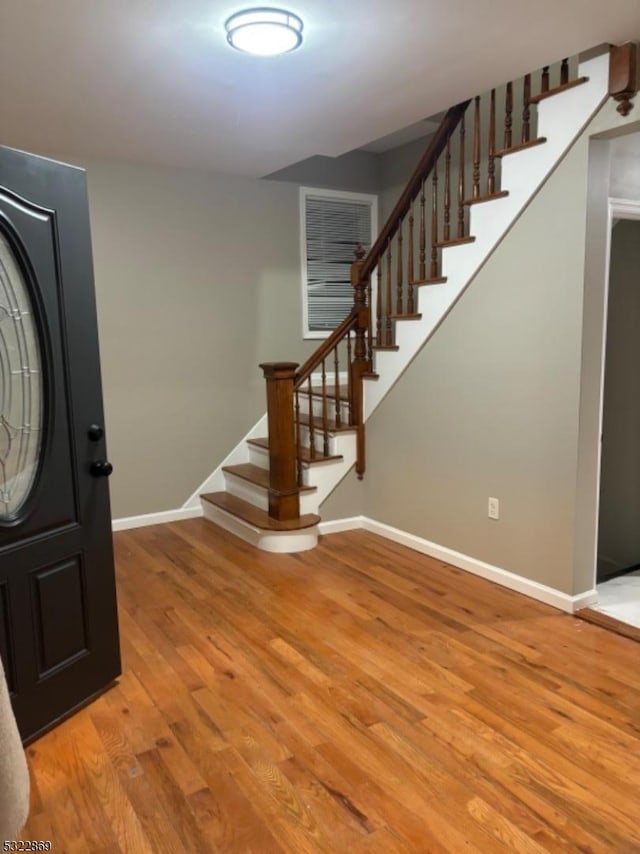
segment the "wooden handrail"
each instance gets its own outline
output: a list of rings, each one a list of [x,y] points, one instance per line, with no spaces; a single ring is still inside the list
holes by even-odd
[[[294,388],[299,389],[312,373],[320,364],[333,350],[347,334],[349,330],[354,328],[358,321],[359,314],[358,310],[355,306],[343,321],[311,356],[307,360],[300,369],[296,372]]]
[[[365,258],[361,271],[361,280],[367,279],[378,264],[381,256],[387,247],[389,241],[395,234],[401,220],[410,209],[411,204],[421,191],[423,181],[431,172],[436,162],[446,147],[448,140],[458,125],[470,102],[467,100],[449,109],[416,168],[403,192],[376,240]]]

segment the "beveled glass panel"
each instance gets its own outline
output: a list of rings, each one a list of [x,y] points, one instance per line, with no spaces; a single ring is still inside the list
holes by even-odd
[[[41,450],[43,414],[42,375],[40,344],[34,316],[34,310],[25,280],[11,247],[4,235],[0,231],[0,522],[13,519],[28,498],[34,483]]]

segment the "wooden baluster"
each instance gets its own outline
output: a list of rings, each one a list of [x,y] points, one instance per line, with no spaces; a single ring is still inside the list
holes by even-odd
[[[522,129],[521,140],[523,144],[530,141],[530,108],[531,86],[531,75],[527,74],[524,78],[523,87],[523,108]]]
[[[541,93],[546,93],[549,89],[549,66],[545,66],[542,70],[541,85]]]
[[[397,273],[396,296],[396,313],[399,315],[403,314],[403,247],[402,224],[401,222],[398,227],[397,238]]]
[[[338,427],[342,426],[339,387],[340,383],[339,378],[339,351],[337,345],[334,350],[334,373],[335,415],[336,426]]]
[[[381,347],[383,343],[382,334],[382,268],[381,260],[377,268],[377,294],[376,317],[376,344]]]
[[[297,472],[294,393],[297,363],[264,363],[260,365],[266,378],[269,446],[269,475],[268,508],[269,516],[280,521],[286,521],[299,518],[299,494],[297,488]]]
[[[430,278],[438,278],[438,250],[437,246],[438,240],[438,185],[437,160],[434,164],[432,176],[432,211],[431,234],[431,253]]]
[[[490,114],[489,131],[488,154],[488,171],[487,192],[490,195],[495,193],[495,155],[496,133],[496,100],[495,89],[492,88],[490,98]]]
[[[355,338],[353,360],[350,364],[349,410],[350,424],[356,427],[356,462],[355,467],[358,478],[362,479],[366,467],[364,409],[364,398],[363,393],[364,377],[368,367],[366,359],[366,343],[364,339],[368,325],[368,316],[369,309],[366,303],[366,277],[363,283],[364,253],[356,250],[356,259],[351,268],[351,282],[354,289],[354,311],[356,315]],[[351,334],[350,330],[347,338],[350,347]]]
[[[463,113],[460,124],[459,153],[459,171],[458,182],[459,186],[458,193],[458,220],[457,237],[461,238],[465,236],[465,212],[464,208],[465,194],[465,117]]]
[[[352,405],[353,397],[352,393],[353,389],[352,370],[351,371],[352,363],[352,355],[353,357],[352,349],[351,330],[348,331],[347,338],[347,361],[348,365],[347,380],[348,413],[348,422],[350,425],[354,425],[353,416],[353,409]]]
[[[299,488],[303,485],[303,473],[301,457],[300,418],[300,405],[299,390],[297,388],[295,394],[295,403],[296,443],[297,478],[297,484]]]
[[[313,407],[313,401],[312,380],[310,374],[308,381],[309,413],[310,411],[309,422],[309,451],[311,459],[315,459],[316,455],[315,440],[315,421]]]
[[[367,337],[367,346],[369,371],[373,374],[373,345],[374,341],[372,328],[373,324],[372,287],[372,279],[370,276],[367,285],[367,304],[369,307]]]
[[[509,149],[512,145],[512,123],[513,101],[513,86],[512,81],[506,84],[505,107],[505,120],[504,143],[504,149]]]
[[[569,81],[569,64],[568,57],[562,60],[561,66],[561,70],[560,81],[561,85],[567,84]]]
[[[391,240],[389,239],[387,250],[387,277],[386,300],[386,338],[385,343],[387,347],[393,345],[393,332],[391,316],[392,312],[392,263]]]
[[[328,411],[327,380],[325,358],[322,361],[322,409],[323,431],[323,452],[325,456],[329,456],[329,434]]]
[[[413,205],[410,210],[409,221],[409,236],[408,259],[408,299],[407,310],[409,314],[415,313],[414,296],[414,290],[413,283],[415,279],[414,272],[414,222]]]
[[[480,96],[475,96],[474,124],[473,159],[473,183],[472,196],[475,199],[480,197],[480,154],[481,150],[480,135]]]
[[[419,278],[422,282],[426,277],[426,240],[425,195],[425,182],[423,180],[420,201],[420,227],[419,238]]]
[[[450,241],[450,171],[451,155],[450,136],[447,141],[445,156],[445,176],[444,199],[444,217],[443,236],[445,241]]]

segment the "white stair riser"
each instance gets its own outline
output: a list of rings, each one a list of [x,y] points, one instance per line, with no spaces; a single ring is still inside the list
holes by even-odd
[[[355,435],[355,431],[330,434],[330,455],[342,455],[346,447],[348,453]],[[248,444],[249,462],[264,469],[269,470],[269,457],[267,449]],[[318,463],[314,466],[303,464],[303,481],[305,485],[315,485],[315,481],[309,477],[309,471],[328,463]],[[302,447],[309,448],[309,439],[308,428],[302,428],[301,433]],[[323,434],[316,431],[316,450],[321,454],[323,449]]]
[[[265,489],[261,487],[229,473],[225,473],[225,490],[235,496],[254,505],[264,511],[268,511],[268,495]]]
[[[317,545],[319,531],[317,526],[293,532],[277,532],[263,531],[252,526],[229,514],[205,501],[203,505],[204,517],[256,547],[262,550],[275,553],[296,553],[312,549]]]
[[[248,444],[247,446],[249,457],[247,461],[261,468],[269,470],[269,456],[268,451],[269,450]]]
[[[324,418],[324,413],[323,400],[319,397],[311,397],[311,408],[316,418]],[[339,409],[341,421],[343,425],[348,425],[350,416],[348,401],[341,400]],[[336,412],[335,399],[329,398],[327,402],[327,418],[333,421],[337,421]],[[300,412],[308,416],[310,409],[309,398],[305,395],[300,401]]]
[[[225,475],[225,490],[231,494],[265,511],[268,511],[268,493],[266,489],[237,476],[227,472]],[[318,502],[315,492],[305,492],[300,494],[300,510],[301,514],[317,513]]]
[[[314,429],[314,445],[318,453],[324,454],[324,434],[322,430]],[[305,427],[301,427],[300,432],[300,442],[302,447],[306,448],[310,448],[311,444],[311,437],[309,428]],[[336,434],[328,434],[328,455],[333,455],[340,452],[336,450],[337,447]]]

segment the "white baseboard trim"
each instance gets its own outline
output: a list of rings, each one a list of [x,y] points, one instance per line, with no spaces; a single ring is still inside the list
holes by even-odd
[[[318,524],[320,535],[329,534],[364,528],[365,517],[361,516],[355,516],[347,518],[321,522]]]
[[[566,612],[573,613],[598,601],[597,590],[592,590],[573,596],[505,570],[402,530],[363,516],[359,516],[319,524],[321,533],[328,534],[360,528],[379,535],[433,558],[443,561],[463,570]]]
[[[444,562],[566,612],[573,613],[598,602],[597,590],[593,589],[574,596],[565,593],[513,573],[389,525],[361,515],[323,522],[318,525],[319,533],[325,535],[360,529],[374,533],[431,557]],[[185,508],[113,520],[112,526],[113,532],[204,516],[203,507]],[[284,545],[276,550],[289,551]]]
[[[598,590],[594,588],[590,590],[572,597],[574,607],[572,613],[574,613],[584,608],[590,607],[598,604],[599,600]]]
[[[180,508],[173,510],[117,519],[112,519],[112,528],[113,532],[183,520],[203,516],[203,510],[201,506],[193,508]]]

